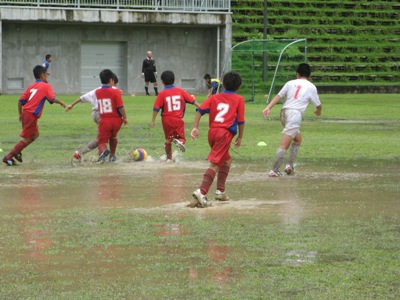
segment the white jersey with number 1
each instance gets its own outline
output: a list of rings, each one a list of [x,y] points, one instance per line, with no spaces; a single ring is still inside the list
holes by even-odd
[[[317,108],[321,103],[315,85],[306,79],[296,79],[287,82],[278,94],[282,98],[287,98],[283,105],[282,109],[294,109],[298,110],[303,114],[307,107],[310,101]]]

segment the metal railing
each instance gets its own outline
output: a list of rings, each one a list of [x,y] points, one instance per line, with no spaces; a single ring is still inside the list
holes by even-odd
[[[177,12],[194,12],[198,13],[205,12],[211,13],[230,12],[230,4],[231,0],[0,0],[0,6],[15,7],[55,8],[72,9],[102,9],[113,10],[144,11]]]

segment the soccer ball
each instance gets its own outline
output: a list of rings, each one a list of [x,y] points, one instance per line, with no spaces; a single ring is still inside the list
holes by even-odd
[[[146,150],[145,150],[142,148],[138,148],[134,150],[133,155],[133,160],[136,161],[145,161],[147,158],[147,154]]]

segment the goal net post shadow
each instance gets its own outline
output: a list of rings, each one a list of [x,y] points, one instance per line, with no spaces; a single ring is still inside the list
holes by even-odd
[[[222,69],[221,76],[221,82],[225,73],[232,70],[240,73],[242,78],[242,83],[239,94],[243,95],[247,102],[255,102],[256,98],[260,99],[264,102],[269,103],[272,98],[276,88],[281,88],[287,80],[295,79],[295,75],[296,69],[299,63],[307,62],[307,39],[264,39],[262,40],[251,40],[242,42],[237,44],[230,49]]]

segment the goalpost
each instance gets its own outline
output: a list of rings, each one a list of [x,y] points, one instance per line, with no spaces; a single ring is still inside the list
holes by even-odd
[[[266,102],[269,103],[270,99],[273,95],[275,87],[281,87],[287,81],[294,78],[296,68],[298,64],[307,61],[307,39],[290,39],[270,40],[250,40],[239,43],[231,48],[224,63],[221,75],[221,80],[225,73],[231,70],[238,71],[241,75],[243,80],[240,92],[244,97],[248,98],[248,101],[254,102],[256,97],[267,97]]]

